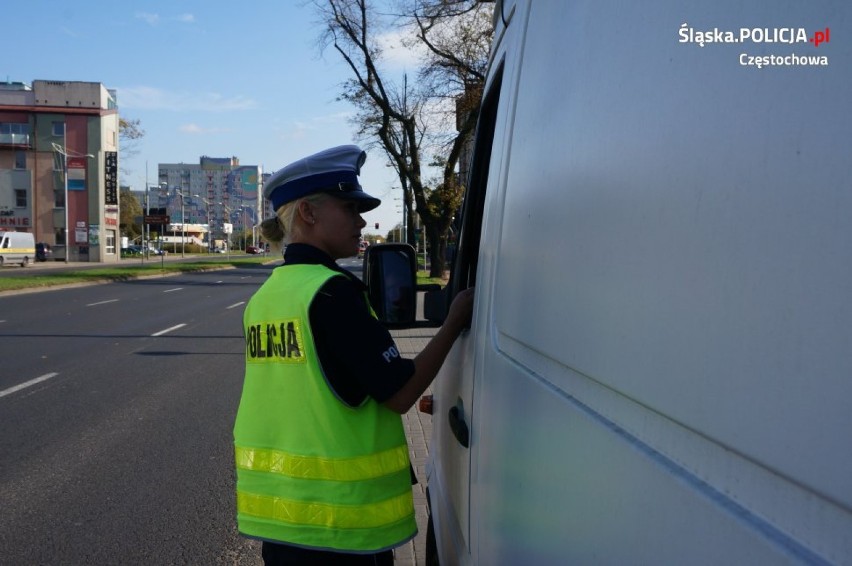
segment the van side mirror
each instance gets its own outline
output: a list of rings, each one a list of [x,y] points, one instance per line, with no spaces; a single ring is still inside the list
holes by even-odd
[[[416,253],[413,247],[407,244],[376,244],[368,247],[364,254],[363,271],[363,280],[368,289],[369,300],[380,321],[390,328],[410,328],[418,326],[435,326],[424,321],[418,322],[418,291],[427,291],[427,298],[436,291],[441,294],[440,285],[417,285],[416,268]]]
[[[378,318],[389,327],[403,328],[413,326],[416,321],[416,261],[414,249],[408,244],[381,244],[368,247],[365,252],[363,274],[364,282],[367,286],[370,303]]]

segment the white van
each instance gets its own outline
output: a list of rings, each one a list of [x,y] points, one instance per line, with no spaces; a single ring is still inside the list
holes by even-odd
[[[18,263],[24,267],[36,260],[34,235],[32,233],[18,232],[0,232],[0,266],[6,265],[12,263]]]
[[[459,246],[444,304],[463,287],[477,287],[472,327],[458,341],[433,385],[434,404],[428,480],[431,550],[445,564],[852,564],[852,87],[852,43],[846,38],[852,3],[634,2],[507,0],[495,5],[497,27],[460,229]],[[373,268],[386,255],[373,246]],[[370,289],[380,305],[385,294]]]

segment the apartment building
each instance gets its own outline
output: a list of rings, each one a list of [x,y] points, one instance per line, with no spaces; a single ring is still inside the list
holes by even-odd
[[[32,232],[36,241],[52,245],[54,258],[86,262],[113,262],[118,260],[119,202],[118,174],[119,118],[115,92],[96,82],[36,80],[30,85],[17,82],[0,83],[0,230]]]
[[[220,158],[201,156],[198,164],[158,164],[158,186],[149,188],[148,200],[150,208],[166,208],[173,224],[208,224],[211,236],[210,241],[221,240],[227,241],[229,232],[241,237],[234,245],[241,248],[248,244],[255,244],[258,240],[257,226],[264,217],[263,202],[261,190],[264,176],[261,165],[240,165],[238,157]],[[250,234],[248,239],[243,234]]]

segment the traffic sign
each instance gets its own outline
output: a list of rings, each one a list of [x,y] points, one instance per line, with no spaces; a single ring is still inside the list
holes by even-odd
[[[170,215],[145,215],[144,220],[145,224],[170,224]]]

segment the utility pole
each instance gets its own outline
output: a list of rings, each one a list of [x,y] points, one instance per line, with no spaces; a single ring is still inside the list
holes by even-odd
[[[145,241],[144,246],[145,253],[143,254],[143,258],[147,257],[150,260],[150,225],[147,221],[144,222],[143,231]],[[146,159],[145,189],[145,212],[146,216],[150,216],[149,192],[148,163]]]
[[[181,206],[181,257],[184,258],[185,256],[185,216],[184,195],[182,189],[176,188],[176,192],[180,198]]]
[[[64,260],[66,264],[69,262],[70,250],[71,249],[69,224],[70,220],[69,207],[70,209],[69,193],[68,158],[94,158],[94,154],[83,154],[75,152],[71,152],[67,147],[52,142],[52,148],[63,156],[63,164],[64,206],[65,256]]]
[[[402,211],[403,215],[402,228],[403,235],[401,242],[405,243],[408,242],[408,209],[407,205],[408,197],[407,174],[408,170],[408,159],[407,154],[408,148],[407,137],[404,125],[403,124],[402,139],[402,156],[405,166],[405,173],[401,175],[402,199]],[[407,73],[404,73],[404,79],[403,102],[403,114],[407,117]]]

